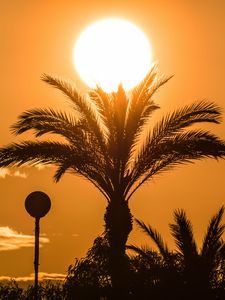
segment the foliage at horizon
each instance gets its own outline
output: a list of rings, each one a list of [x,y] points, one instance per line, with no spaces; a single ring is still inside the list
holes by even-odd
[[[221,237],[225,229],[225,225],[222,221],[224,210],[222,206],[218,211],[210,220],[204,236],[202,246],[198,249],[194,238],[192,225],[184,210],[174,210],[174,223],[170,224],[171,232],[176,242],[176,247],[175,251],[170,250],[157,230],[141,221],[137,221],[138,226],[149,236],[153,243],[157,245],[158,251],[153,250],[149,246],[139,247],[132,245],[126,247],[135,251],[136,255],[129,254],[128,274],[129,276],[129,295],[127,299],[147,299],[151,297],[154,299],[163,300],[171,297],[175,300],[186,299],[200,300],[202,296],[206,300],[223,300],[225,296],[225,244]],[[92,247],[87,252],[86,257],[79,259],[75,259],[74,265],[69,266],[67,277],[63,282],[58,283],[48,282],[40,284],[39,290],[38,299],[55,300],[98,300],[103,299],[107,300],[111,299],[112,286],[110,275],[110,247],[107,235],[96,237]],[[7,283],[0,283],[0,299],[9,300],[34,300],[34,289],[32,285],[25,289],[20,288],[15,281]]]

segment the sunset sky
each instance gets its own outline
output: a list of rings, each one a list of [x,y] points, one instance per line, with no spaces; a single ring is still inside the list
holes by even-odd
[[[155,113],[154,120],[161,114],[198,100],[210,100],[218,104],[223,110],[223,122],[219,125],[201,125],[201,127],[210,130],[225,140],[225,20],[224,16],[225,4],[224,0],[183,0],[145,1],[131,0],[97,1],[19,0],[0,1],[1,63],[1,132],[0,146],[20,140],[30,138],[30,133],[15,137],[10,133],[10,127],[20,113],[31,108],[48,107],[63,109],[66,105],[64,96],[40,80],[43,73],[59,76],[73,80],[77,88],[84,94],[88,88],[79,78],[73,64],[73,50],[75,42],[82,30],[90,24],[100,19],[111,17],[123,18],[139,26],[150,40],[153,52],[153,61],[157,62],[160,74],[175,75],[155,96],[155,101],[161,106],[161,110]],[[40,271],[54,277],[66,273],[68,266],[74,262],[75,257],[83,257],[92,244],[94,239],[104,231],[103,218],[106,202],[102,195],[88,182],[67,173],[58,184],[53,183],[54,167],[39,168],[0,169],[0,186],[1,198],[0,221],[0,276],[29,277],[33,270],[33,249],[32,240],[34,221],[25,211],[24,202],[27,195],[36,190],[41,190],[48,194],[52,202],[52,207],[48,215],[41,220],[41,230]],[[140,189],[131,199],[130,206],[134,216],[156,227],[170,244],[168,224],[172,221],[172,212],[178,208],[184,208],[193,223],[196,238],[200,243],[209,219],[225,201],[225,161],[217,161],[208,159],[191,165],[181,166],[154,179]],[[146,242],[145,236],[134,227],[129,242],[134,242],[139,245]]]

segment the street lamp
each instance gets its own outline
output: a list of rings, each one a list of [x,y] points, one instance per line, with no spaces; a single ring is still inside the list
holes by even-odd
[[[35,239],[34,260],[35,282],[34,286],[36,299],[37,299],[38,287],[38,276],[39,256],[39,236],[40,228],[39,226],[40,218],[44,217],[48,212],[50,210],[51,204],[50,197],[49,199],[48,195],[43,192],[39,191],[35,191],[35,192],[30,193],[25,200],[25,207],[27,212],[34,218],[35,218]]]

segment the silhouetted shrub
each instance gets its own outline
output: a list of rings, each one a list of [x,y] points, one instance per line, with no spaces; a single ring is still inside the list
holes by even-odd
[[[34,289],[34,285],[29,285],[26,289],[24,288],[19,287],[18,283],[12,280],[13,281],[9,281],[0,283],[0,299],[3,300],[64,300],[66,299],[64,295],[63,285],[62,282],[54,282],[48,281],[42,282],[39,284],[38,293],[38,297],[35,297]]]
[[[0,299],[5,300],[12,300],[19,299],[21,298],[23,293],[23,289],[21,288],[19,288],[18,283],[17,285],[16,281],[12,280],[13,281],[4,282],[0,283]]]
[[[79,260],[77,259],[75,260],[75,264],[70,266],[68,270],[68,274],[64,285],[64,289],[67,299],[94,299],[99,299],[108,295],[111,288],[111,279],[109,273],[109,245],[107,239],[103,237],[97,237],[94,242],[93,246],[87,253],[86,257]]]

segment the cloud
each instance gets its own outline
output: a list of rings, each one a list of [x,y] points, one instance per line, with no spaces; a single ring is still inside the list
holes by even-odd
[[[39,272],[39,276],[40,280],[61,280],[65,279],[66,275],[64,274],[57,273],[53,273]],[[30,274],[33,276],[34,278],[34,274]]]
[[[26,173],[21,173],[21,172],[17,170],[18,171],[16,171],[10,176],[13,176],[23,178],[27,178],[27,177]]]
[[[0,227],[0,251],[4,251],[17,250],[21,248],[26,248],[35,246],[34,245],[34,236],[32,235],[28,235],[20,233],[7,226],[3,227]],[[49,239],[46,237],[41,236],[39,240],[41,246],[46,243],[49,243]]]
[[[7,175],[11,174],[10,173],[9,169],[5,168],[1,168],[0,171],[0,178],[3,178],[3,180],[6,176]]]
[[[40,164],[36,164],[34,167],[38,169],[40,171],[47,168],[52,167],[50,164],[44,164],[38,163]]]
[[[56,273],[39,272],[38,274],[38,278],[40,281],[45,280],[64,280],[66,276],[66,274]],[[17,277],[4,276],[0,276],[0,281],[8,281],[12,280],[19,281],[33,281],[34,279],[34,273],[31,273],[29,276]]]
[[[15,171],[13,171],[8,168],[1,168],[0,171],[0,178],[5,179],[6,177],[7,176],[16,177],[25,178],[23,179],[27,178],[27,174],[25,173],[20,172],[19,170]]]
[[[7,176],[12,177],[16,177],[23,178],[23,179],[27,178],[27,174],[24,172],[19,171],[21,170],[16,170],[16,171],[12,169],[8,168],[0,168],[0,179],[5,179],[6,177]],[[40,171],[50,167],[53,167],[49,164],[38,164],[34,166],[38,171]]]

